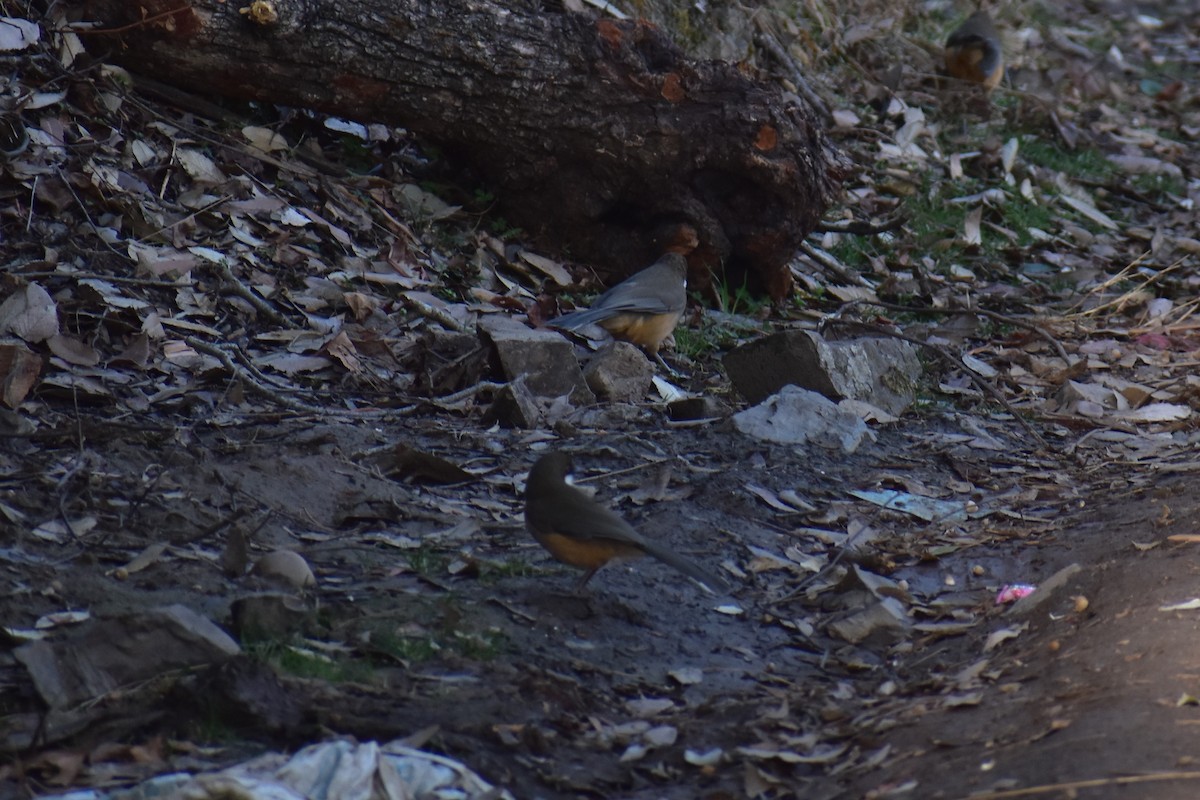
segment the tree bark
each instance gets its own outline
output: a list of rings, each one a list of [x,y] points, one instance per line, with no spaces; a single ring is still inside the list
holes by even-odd
[[[121,38],[111,57],[131,69],[194,91],[310,108],[350,118],[401,125],[475,171],[497,192],[504,217],[572,258],[625,274],[652,262],[665,246],[662,234],[685,222],[696,230],[701,243],[691,259],[693,281],[704,278],[705,267],[733,282],[747,276],[778,299],[792,287],[787,263],[830,203],[845,165],[802,100],[745,77],[730,63],[690,61],[654,26],[539,8],[511,0],[254,0],[242,9],[242,0],[90,0],[86,13]]]

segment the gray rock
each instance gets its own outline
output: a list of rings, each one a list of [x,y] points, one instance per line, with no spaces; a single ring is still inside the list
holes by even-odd
[[[758,405],[740,412],[733,417],[734,425],[740,432],[761,440],[785,444],[803,444],[808,442],[831,449],[840,449],[848,454],[854,452],[865,438],[874,441],[874,435],[860,418],[839,408],[835,403],[816,393],[793,386],[785,386],[780,392]]]
[[[890,644],[900,640],[906,635],[911,626],[903,604],[894,597],[885,598],[828,625],[829,633],[853,644],[869,641],[878,644]]]
[[[618,341],[596,353],[588,362],[583,371],[586,383],[599,399],[614,402],[638,402],[644,399],[652,384],[654,375],[654,366],[638,347],[626,342]]]
[[[522,378],[518,378],[511,381],[498,391],[485,417],[486,424],[498,423],[502,426],[510,428],[531,429],[542,426],[545,421],[542,409]]]
[[[479,323],[480,329],[493,344],[506,377],[510,382],[524,376],[527,388],[534,396],[548,398],[567,396],[572,404],[578,406],[593,403],[595,398],[584,379],[571,344],[559,334],[545,330],[535,330],[506,315],[495,314],[483,317]]]
[[[722,418],[728,415],[730,408],[715,397],[705,395],[696,397],[688,397],[670,402],[667,406],[669,417],[675,421],[686,421]]]
[[[308,627],[315,616],[315,610],[302,599],[288,592],[264,591],[236,598],[231,607],[231,616],[233,628],[242,641],[281,640]]]
[[[893,414],[899,415],[913,401],[921,370],[916,347],[908,342],[884,338],[863,338],[840,341],[827,341],[814,332],[794,330],[776,333],[734,349],[722,359],[728,375],[738,392],[750,402],[757,403],[786,385],[794,385],[817,392],[835,401],[848,398],[867,402]]]

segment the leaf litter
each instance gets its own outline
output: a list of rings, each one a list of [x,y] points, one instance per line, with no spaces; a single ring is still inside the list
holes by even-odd
[[[6,609],[14,631],[72,617],[75,604],[127,612],[182,598],[219,618],[245,587],[219,569],[224,544],[247,509],[265,514],[247,543],[258,563],[278,551],[305,563],[293,585],[318,580],[331,614],[316,641],[343,641],[373,675],[317,688],[286,678],[328,729],[406,735],[426,725],[446,732],[438,747],[525,795],[580,792],[658,795],[664,786],[818,797],[812,787],[875,785],[900,752],[878,738],[934,707],[987,707],[1018,669],[1002,659],[1039,631],[997,619],[993,599],[1002,586],[1053,577],[1033,554],[1062,537],[1065,510],[1118,481],[1124,493],[1151,487],[1158,471],[1194,472],[1195,243],[1188,149],[1161,133],[1170,114],[1196,132],[1195,112],[1162,90],[1093,102],[1116,84],[1096,85],[1085,34],[1058,23],[1018,25],[1018,35],[1057,37],[1063,49],[1017,49],[1013,82],[1053,68],[1066,78],[1055,110],[1034,99],[973,114],[920,78],[887,97],[877,82],[829,96],[868,98],[877,105],[834,109],[843,144],[865,166],[849,179],[842,221],[875,224],[878,234],[816,233],[794,266],[805,309],[775,311],[776,325],[853,317],[956,355],[931,370],[935,408],[922,417],[875,422],[882,442],[857,461],[751,443],[710,425],[687,430],[580,415],[555,432],[518,432],[485,425],[480,415],[499,382],[474,332],[478,317],[510,312],[541,320],[542,306],[587,270],[480,227],[486,219],[466,196],[444,198],[397,159],[375,175],[327,175],[286,146],[309,135],[334,160],[344,144],[330,133],[246,124],[227,139],[199,116],[149,104],[103,71],[83,78],[105,100],[98,121],[62,93],[36,92],[21,114],[31,145],[6,163],[5,184],[26,199],[26,237],[4,268],[2,398],[26,432],[6,440],[4,514],[20,545],[1,555],[15,577]],[[598,483],[639,526],[723,563],[742,581],[734,602],[709,603],[648,565],[611,569],[590,598],[554,594],[567,583],[523,532],[518,479],[537,447],[562,436],[605,474],[665,457],[694,469]],[[62,728],[31,771],[57,786],[128,782],[183,765],[232,763],[233,749],[200,747],[195,726],[164,740],[125,714],[144,751],[86,751]],[[869,69],[895,46],[883,26],[825,30]],[[675,350],[685,389],[657,378],[662,395],[712,392],[713,361]],[[1055,163],[1049,150],[1107,142],[1103,166]],[[1055,633],[1090,611],[1079,592],[1047,606]],[[830,51],[811,53],[795,33],[789,46],[836,81],[851,80]],[[889,227],[887,218],[927,199],[958,211]],[[1069,465],[1022,437],[1012,415],[1032,419]],[[370,147],[419,148],[402,130],[364,131]],[[940,640],[977,668],[968,678],[922,646]],[[377,710],[402,695],[412,704],[403,720],[382,724]],[[906,7],[897,12],[915,29],[948,21]],[[69,65],[77,38],[61,25],[61,57]],[[1063,733],[1063,715],[1028,738]],[[1195,46],[1160,39],[1168,57]],[[983,380],[1008,406],[989,408]],[[729,347],[755,332],[731,326]],[[482,736],[492,720],[512,735]],[[905,300],[906,311],[867,304]],[[1156,608],[1185,610],[1177,597]],[[38,89],[36,68],[20,79]],[[65,143],[88,142],[86,157]]]

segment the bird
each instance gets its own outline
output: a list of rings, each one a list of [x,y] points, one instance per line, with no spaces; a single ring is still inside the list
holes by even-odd
[[[982,9],[973,14],[950,34],[946,40],[944,54],[946,71],[954,78],[982,85],[985,91],[990,91],[998,85],[1004,74],[1004,61],[1000,37],[988,13]]]
[[[572,456],[560,451],[552,451],[540,457],[530,470],[525,487],[525,523],[532,536],[560,562],[586,570],[575,591],[580,592],[599,569],[611,561],[626,561],[650,555],[698,582],[710,592],[725,587],[721,579],[671,550],[668,546],[643,537],[617,513],[595,501],[584,491],[568,482],[573,466]]]
[[[661,363],[658,352],[664,340],[673,332],[681,317],[686,305],[687,260],[681,253],[670,251],[665,253],[654,263],[604,292],[588,309],[569,313],[552,320],[548,324],[559,329],[577,331],[592,324],[599,324],[615,338],[635,344]]]

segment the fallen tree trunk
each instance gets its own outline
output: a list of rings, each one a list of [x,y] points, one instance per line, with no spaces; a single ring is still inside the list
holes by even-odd
[[[120,39],[110,56],[132,70],[196,91],[304,107],[357,119],[402,125],[477,172],[498,193],[505,218],[576,259],[626,273],[651,262],[664,246],[655,236],[684,222],[696,229],[700,243],[691,265],[709,267],[735,281],[747,274],[778,299],[791,288],[787,262],[827,208],[838,183],[841,161],[807,107],[773,87],[752,81],[724,62],[691,62],[652,25],[543,10],[534,4],[487,0],[255,0],[245,7],[219,0],[91,0],[86,12]]]

